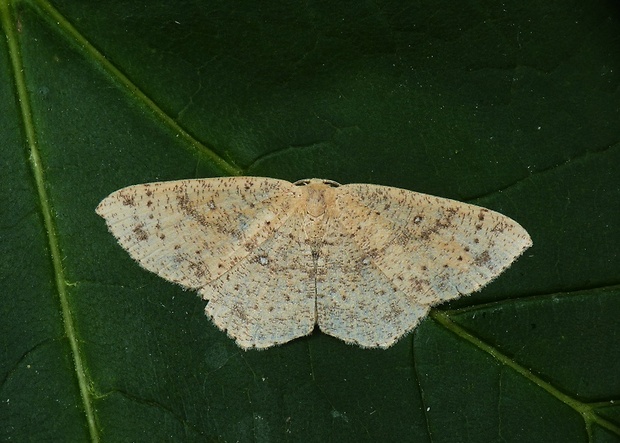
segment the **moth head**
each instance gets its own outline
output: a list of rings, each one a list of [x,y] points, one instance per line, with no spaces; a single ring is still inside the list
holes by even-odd
[[[335,188],[341,186],[339,183],[332,180],[324,179],[313,178],[311,179],[305,179],[299,180],[293,183],[296,186],[305,186],[313,184],[320,184]]]

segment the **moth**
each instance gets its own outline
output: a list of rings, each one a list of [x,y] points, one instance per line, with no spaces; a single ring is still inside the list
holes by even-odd
[[[141,266],[167,280],[197,291],[207,303],[205,312],[217,327],[226,332],[243,349],[264,349],[310,334],[316,326],[324,333],[365,348],[388,348],[417,325],[434,305],[477,291],[499,275],[532,244],[530,236],[517,222],[501,214],[478,206],[397,188],[368,184],[340,184],[331,180],[309,179],[293,182],[256,176],[183,180],[134,185],[116,191],[104,199],[96,209],[120,244]]]

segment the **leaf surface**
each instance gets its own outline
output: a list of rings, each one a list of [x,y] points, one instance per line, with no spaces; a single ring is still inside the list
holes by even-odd
[[[0,42],[0,130],[2,145],[0,189],[0,278],[3,286],[0,323],[0,440],[101,441],[587,441],[620,442],[620,223],[620,124],[620,19],[616,5],[608,1],[554,4],[545,2],[466,3],[456,10],[450,1],[425,5],[402,1],[305,3],[212,1],[100,2],[5,0],[0,3],[3,38]],[[479,293],[436,307],[418,329],[388,350],[363,350],[319,333],[264,352],[243,352],[205,317],[203,300],[141,269],[116,243],[94,210],[101,199],[123,186],[153,181],[243,174],[294,180],[313,177],[395,186],[482,205],[512,217],[529,231],[535,245],[503,275]]]

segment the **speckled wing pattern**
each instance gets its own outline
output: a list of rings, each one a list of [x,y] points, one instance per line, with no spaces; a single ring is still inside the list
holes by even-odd
[[[254,177],[183,180],[130,186],[114,192],[100,203],[97,209],[122,247],[145,268],[172,282],[194,289],[208,302],[205,311],[215,324],[234,338],[240,347],[264,349],[309,334],[316,323],[323,332],[362,347],[389,347],[418,324],[433,305],[476,291],[496,277],[532,244],[527,232],[510,218],[481,207],[395,188],[363,184],[340,185],[329,180],[311,179],[293,183],[274,179]]]
[[[310,249],[301,243],[300,188],[286,181],[250,177],[234,178],[184,180],[129,186],[113,193],[100,203],[96,212],[106,219],[108,227],[123,248],[146,269],[168,280],[198,291],[208,303],[206,313],[220,329],[227,331],[242,348],[266,348],[310,333],[315,325],[315,285],[312,270],[313,264]]]
[[[220,329],[228,332],[242,348],[267,348],[311,333],[316,322],[315,307],[316,295],[311,251],[300,235],[303,230],[301,212],[295,212],[272,235],[259,245],[243,260],[219,278],[205,285],[199,292],[205,300],[209,300],[206,309],[206,313]]]
[[[188,288],[197,289],[216,279],[249,255],[256,246],[272,236],[293,212],[298,201],[291,194],[298,190],[290,183],[278,180],[250,178],[246,181],[234,177],[215,179],[171,181],[130,186],[114,192],[98,205],[96,212],[105,219],[109,229],[124,249],[146,269],[157,274],[163,278]]]
[[[340,245],[324,252],[325,262],[335,271],[325,278],[324,284],[318,284],[318,293],[325,296],[318,298],[318,322],[322,331],[365,347],[388,347],[416,326],[433,305],[474,292],[490,282],[504,270],[532,244],[529,235],[519,224],[504,215],[474,205],[391,187],[363,184],[349,184],[334,189],[336,206],[331,235],[337,237],[326,242]]]
[[[384,271],[378,267],[371,255],[374,247],[356,236],[351,230],[343,226],[341,219],[333,218],[328,223],[326,234],[317,265],[317,322],[321,330],[346,342],[356,344],[362,347],[378,347],[387,348],[417,324],[427,313],[430,307],[416,302],[415,295],[409,296],[395,285]],[[343,217],[352,218],[347,208],[346,212],[339,212]]]

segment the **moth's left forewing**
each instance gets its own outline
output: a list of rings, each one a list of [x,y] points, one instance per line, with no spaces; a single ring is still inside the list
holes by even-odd
[[[199,288],[221,275],[244,259],[259,245],[271,236],[292,214],[298,201],[297,188],[288,182],[274,179],[253,177],[226,177],[222,178],[184,180],[144,184],[127,187],[110,194],[97,207],[97,213],[105,219],[110,231],[117,239],[120,245],[144,268],[168,280],[190,288]]]

